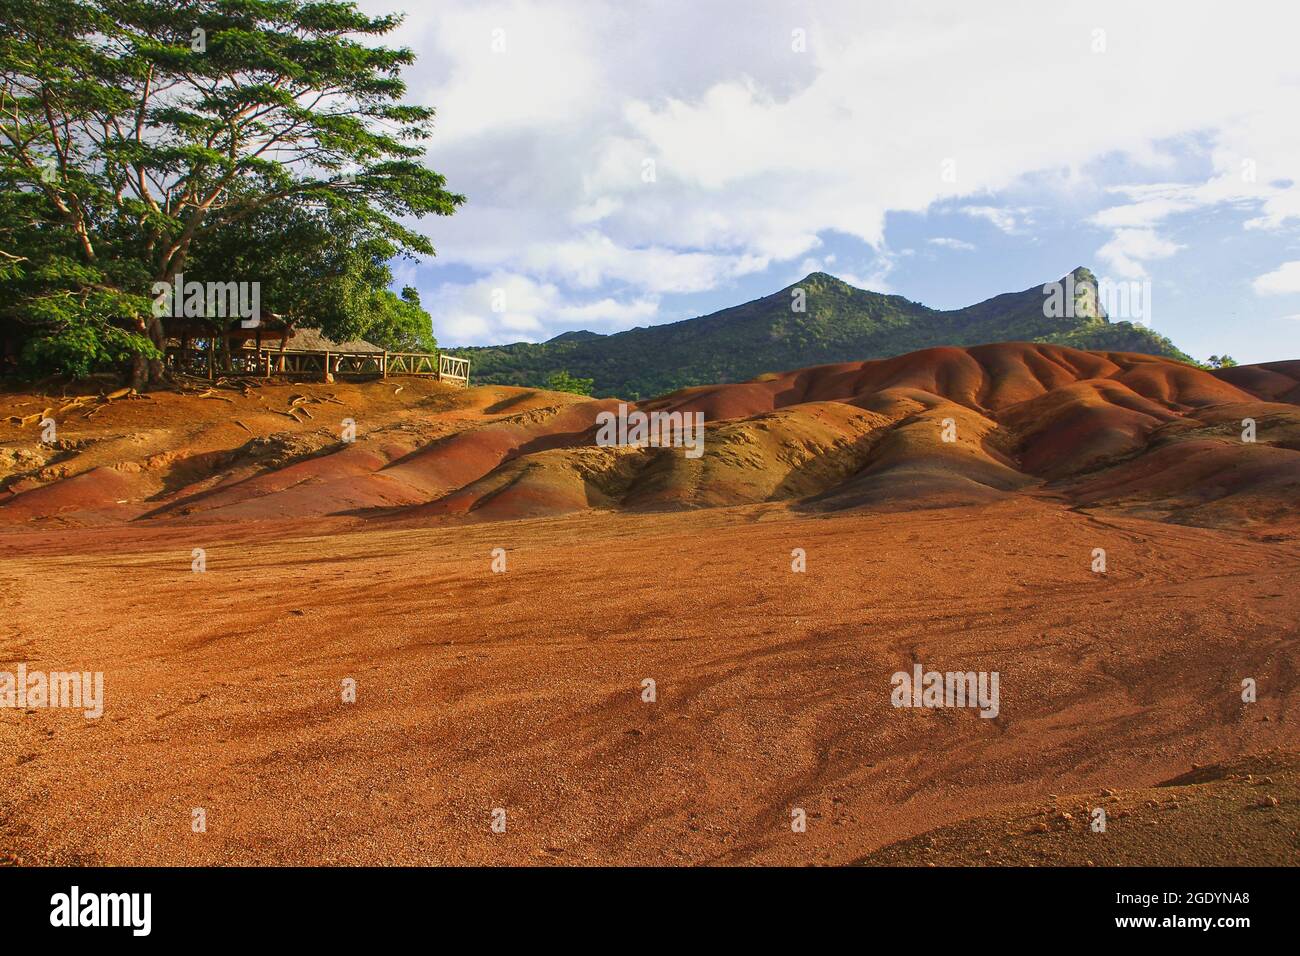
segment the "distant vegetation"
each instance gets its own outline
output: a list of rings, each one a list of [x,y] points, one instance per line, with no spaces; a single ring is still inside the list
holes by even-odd
[[[604,336],[589,332],[567,333],[545,343],[457,349],[452,351],[472,359],[477,382],[543,387],[557,370],[593,379],[595,395],[645,399],[691,385],[743,381],[761,374],[821,364],[882,358],[940,345],[962,346],[1001,341],[1025,341],[1061,344],[1077,348],[1148,353],[1194,362],[1166,338],[1139,324],[1111,321],[1086,309],[1071,317],[1046,318],[1042,287],[1002,295],[966,308],[944,313],[901,297],[860,290],[826,273],[814,273],[795,285],[766,297],[699,318]],[[1087,269],[1072,272],[1076,283],[1097,282]],[[804,311],[796,311],[797,290],[802,290]]]
[[[590,396],[593,392],[594,380],[572,377],[565,369],[553,374],[547,379],[546,386],[549,390],[567,392]]]

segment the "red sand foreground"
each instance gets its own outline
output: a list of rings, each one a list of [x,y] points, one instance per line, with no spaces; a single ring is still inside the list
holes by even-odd
[[[103,671],[103,718],[57,708],[0,708],[0,860],[27,863],[963,863],[1300,862],[1300,748],[1297,362],[1212,374],[1156,359],[1011,346],[942,351],[680,393],[660,405],[706,411],[709,449],[696,464],[667,449],[600,449],[589,443],[595,412],[618,404],[502,387],[454,393],[428,383],[266,387],[82,403],[39,395],[0,395],[6,503],[0,505],[0,670]],[[891,676],[919,664],[926,670],[999,673],[998,710],[893,707]],[[24,417],[53,408],[61,445],[42,447]],[[1089,830],[1092,805],[1112,807],[1105,834]],[[955,419],[959,442],[937,441],[942,419]],[[337,442],[342,418],[356,421],[357,442]],[[1258,421],[1258,441],[1239,440],[1244,417]]]

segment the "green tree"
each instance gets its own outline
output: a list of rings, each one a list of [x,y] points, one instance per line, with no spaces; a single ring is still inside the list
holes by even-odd
[[[1225,354],[1221,356],[1217,355],[1211,355],[1208,360],[1208,365],[1212,368],[1218,369],[1237,366],[1238,362],[1229,355]]]
[[[594,379],[573,377],[565,369],[551,374],[547,380],[545,387],[550,390],[567,392],[590,396],[594,388]]]
[[[318,328],[337,341],[362,338],[396,351],[433,351],[436,347],[429,315],[421,308],[416,290],[406,287],[399,296],[388,289],[394,278],[388,263],[404,251],[360,216],[345,211],[307,207],[280,200],[196,243],[191,252],[190,272],[201,275],[219,275],[235,281],[260,280],[261,311],[297,328]]]
[[[407,285],[398,296],[386,289],[382,289],[383,303],[373,311],[370,326],[363,337],[392,351],[411,351],[434,352],[437,347],[429,314],[422,308],[417,290]]]
[[[0,0],[0,193],[0,262],[0,319],[36,336],[26,355],[34,361],[74,369],[130,357],[135,385],[160,379],[164,326],[152,310],[151,288],[186,270],[196,249],[229,227],[282,203],[349,220],[369,238],[405,252],[433,255],[430,240],[401,224],[402,216],[450,215],[464,198],[448,191],[443,177],[422,165],[423,142],[431,133],[433,109],[405,104],[401,70],[415,60],[411,51],[370,44],[400,23],[398,16],[367,17],[351,3],[293,0]],[[411,317],[372,284],[352,289],[379,303],[400,326]],[[201,281],[234,281],[227,274]]]

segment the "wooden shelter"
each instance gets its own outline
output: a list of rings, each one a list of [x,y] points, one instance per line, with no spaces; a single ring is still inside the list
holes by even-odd
[[[279,319],[265,318],[254,328],[246,329],[235,319],[223,334],[215,332],[205,320],[169,318],[165,320],[168,335],[167,364],[176,369],[213,377],[219,360],[224,374],[307,377],[330,381],[337,376],[386,378],[393,375],[429,376],[465,388],[469,383],[469,360],[437,353],[392,352],[364,340],[337,342],[315,329],[296,329]]]

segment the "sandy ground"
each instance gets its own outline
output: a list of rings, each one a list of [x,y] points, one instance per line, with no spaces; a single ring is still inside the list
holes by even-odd
[[[1293,537],[1189,527],[1087,512],[1032,494],[978,506],[887,514],[796,514],[780,503],[651,516],[597,512],[492,523],[297,521],[218,529],[190,524],[0,532],[0,666],[104,671],[106,705],[102,720],[59,709],[0,710],[0,857],[27,863],[569,863],[848,863],[928,830],[1078,792],[1148,787],[1204,765],[1280,747],[1297,749],[1300,546]],[[890,675],[920,662],[926,669],[1000,672],[1000,714],[984,720],[971,710],[893,708]],[[1177,838],[1201,861],[1214,862],[1217,837],[1213,817]],[[1294,835],[1284,823],[1259,863],[1294,857]],[[1242,703],[1241,680],[1257,680],[1258,702]],[[1107,574],[1089,570],[1096,547],[1107,549]],[[206,548],[207,571],[192,572],[192,548]],[[807,572],[791,571],[793,548],[806,550]],[[492,572],[492,549],[506,549],[507,571]],[[356,703],[340,700],[343,680],[356,680]],[[976,842],[959,859],[978,863],[986,848]],[[493,832],[493,809],[505,809],[505,833]],[[205,811],[207,832],[193,832],[194,809]],[[806,812],[806,832],[791,831],[796,809]],[[643,701],[643,680],[655,681],[655,701]]]
[[[1270,751],[1192,770],[1155,787],[1126,790],[1104,788],[1092,793],[1048,796],[1045,801],[968,819],[881,849],[861,862],[884,866],[915,865],[1112,866],[1295,866],[1300,859],[1300,760],[1294,752]]]
[[[0,393],[0,704],[7,670],[103,672],[106,703],[100,720],[70,709],[0,707],[0,862],[143,864],[260,863],[790,864],[829,863],[1297,863],[1300,570],[1300,361],[1209,371],[1146,356],[1008,343],[825,366],[682,391],[645,405],[707,420],[705,452],[600,446],[595,422],[618,402],[498,385],[462,390],[420,379],[358,383],[188,382],[144,397],[87,388]],[[893,707],[893,674],[923,671],[998,673],[999,712]],[[1087,827],[1093,803],[1104,798],[1115,812],[1102,842]],[[1185,779],[1194,766],[1226,768],[1216,777]]]

